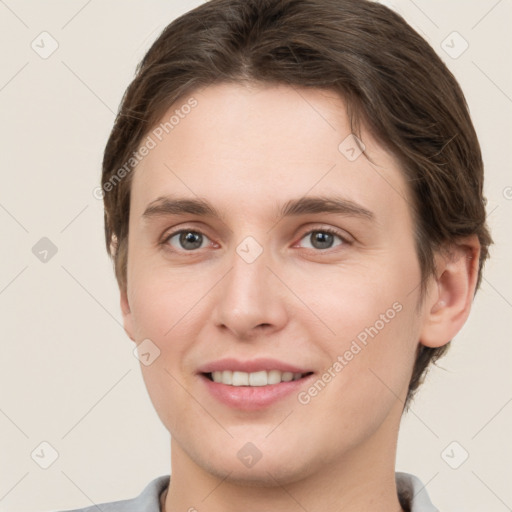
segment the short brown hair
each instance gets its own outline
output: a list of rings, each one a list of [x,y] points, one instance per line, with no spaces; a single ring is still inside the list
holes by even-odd
[[[354,134],[361,122],[399,161],[409,185],[415,222],[416,247],[422,274],[422,287],[434,270],[434,253],[441,247],[467,235],[477,234],[481,246],[478,281],[492,241],[486,225],[485,200],[483,196],[483,163],[479,144],[462,91],[455,78],[429,44],[396,13],[383,5],[369,0],[210,0],[178,18],[166,27],[138,65],[135,78],[126,90],[104,153],[102,183],[104,192],[106,246],[113,259],[116,276],[121,289],[126,289],[128,227],[132,170],[136,164],[131,157],[145,136],[172,104],[199,88],[216,83],[263,83],[327,89],[338,92],[347,102]],[[428,366],[448,350],[446,345],[439,348],[419,347],[407,397],[406,405],[424,377]],[[125,171],[118,182],[112,181],[122,167]]]

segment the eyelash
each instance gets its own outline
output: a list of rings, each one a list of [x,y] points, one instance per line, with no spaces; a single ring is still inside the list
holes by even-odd
[[[335,229],[325,227],[327,228],[318,228],[312,229],[302,234],[299,241],[309,235],[316,233],[329,233],[339,238],[343,243],[339,245],[350,245],[351,241],[345,236]],[[210,238],[204,233],[197,229],[187,228],[183,228],[165,235],[159,244],[169,249],[169,240],[175,236],[182,233],[190,232],[202,235],[203,237]],[[189,253],[191,254],[199,252],[200,249],[187,250],[183,249],[179,250],[173,248],[169,251],[180,253]],[[324,253],[337,248],[318,249],[311,248],[305,248],[318,253]]]

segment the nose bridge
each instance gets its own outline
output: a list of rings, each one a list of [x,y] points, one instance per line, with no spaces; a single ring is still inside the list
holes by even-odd
[[[261,244],[252,236],[247,236],[236,246],[232,256],[230,270],[220,284],[221,290],[217,297],[215,323],[220,326],[224,326],[240,337],[248,335],[250,331],[260,326],[265,325],[267,329],[280,328],[285,320],[285,309],[282,297],[282,291],[278,290],[280,284],[268,267],[272,265],[272,256],[269,250]]]

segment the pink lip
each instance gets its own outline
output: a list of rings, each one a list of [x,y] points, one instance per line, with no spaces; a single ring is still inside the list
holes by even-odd
[[[257,411],[265,408],[285,397],[293,393],[297,394],[314,375],[310,370],[297,367],[274,359],[262,358],[244,362],[228,358],[206,364],[199,369],[200,379],[205,385],[210,394],[220,402],[230,407],[247,411]],[[298,380],[263,386],[234,386],[213,382],[204,374],[216,371],[232,370],[234,371],[253,372],[274,369],[284,372],[301,373],[312,373]]]
[[[210,373],[214,371],[222,371],[226,370],[241,371],[249,373],[265,370],[278,370],[283,372],[302,373],[307,373],[313,370],[300,368],[278,360],[269,358],[262,358],[245,361],[240,361],[233,358],[227,358],[205,364],[198,369],[198,373]]]
[[[250,411],[257,411],[266,408],[281,399],[293,393],[298,394],[301,389],[305,386],[305,382],[310,380],[313,374],[298,380],[258,387],[242,386],[234,386],[213,382],[203,375],[200,378],[205,384],[212,396],[227,406],[241,410]]]

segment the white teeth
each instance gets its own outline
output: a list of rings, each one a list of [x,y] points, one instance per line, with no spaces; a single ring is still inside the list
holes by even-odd
[[[248,379],[250,387],[251,386],[264,386],[268,384],[268,379],[267,372],[265,371],[260,371],[258,372],[253,372],[248,374]]]
[[[224,370],[226,371],[215,371],[211,374],[214,382],[235,386],[251,386],[256,387],[277,384],[281,382],[287,382],[299,379],[304,375],[300,373],[284,372],[276,370],[252,372],[250,373],[238,371]]]
[[[293,377],[293,373],[291,372],[283,372],[282,377],[282,381],[287,382],[292,381]]]
[[[232,385],[235,386],[248,386],[249,384],[249,374],[245,372],[235,371],[233,371],[232,378]]]
[[[281,372],[277,370],[272,370],[268,372],[267,377],[267,384],[276,384],[281,382],[281,378],[282,372]]]

